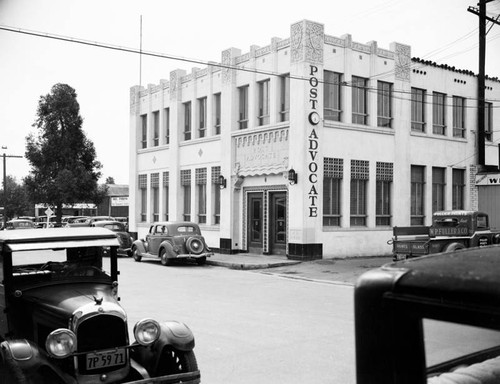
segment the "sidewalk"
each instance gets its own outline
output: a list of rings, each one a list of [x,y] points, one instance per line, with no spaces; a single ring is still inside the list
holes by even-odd
[[[284,256],[248,254],[249,253],[231,254],[217,254],[207,259],[207,264],[231,269],[246,270],[254,270],[261,273],[277,275],[289,278],[323,282],[328,283],[354,285],[358,277],[364,272],[392,262],[392,256],[359,257],[340,259],[323,259],[311,261],[303,261],[289,260]]]

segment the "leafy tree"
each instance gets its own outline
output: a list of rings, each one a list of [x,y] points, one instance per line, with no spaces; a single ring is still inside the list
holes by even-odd
[[[30,205],[26,191],[25,187],[17,183],[15,178],[11,176],[7,175],[6,178],[7,190],[7,194],[5,197],[4,188],[0,192],[0,205],[5,207],[4,212],[7,219],[9,219],[20,216],[28,215],[34,208]]]
[[[105,184],[115,184],[114,178],[110,176],[106,178]]]
[[[82,129],[83,120],[81,116],[76,91],[68,85],[59,83],[53,86],[50,93],[40,97],[37,110],[37,118],[33,126],[38,130],[27,137],[26,155],[31,167],[29,175],[24,179],[31,201],[47,204],[55,209],[57,221],[61,221],[63,204],[70,204],[88,202],[99,204],[106,195],[107,187],[98,185],[102,166],[100,162],[96,160],[96,152],[93,144],[86,136]]]

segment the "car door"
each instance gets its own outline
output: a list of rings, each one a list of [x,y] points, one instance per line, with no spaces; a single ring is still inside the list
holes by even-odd
[[[149,249],[149,253],[156,255],[158,254],[160,245],[166,236],[166,227],[162,225],[155,225],[152,229],[149,240],[148,239]]]

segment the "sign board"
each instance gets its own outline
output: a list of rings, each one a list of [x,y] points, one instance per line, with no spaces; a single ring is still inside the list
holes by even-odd
[[[129,206],[128,197],[111,197],[111,206]]]

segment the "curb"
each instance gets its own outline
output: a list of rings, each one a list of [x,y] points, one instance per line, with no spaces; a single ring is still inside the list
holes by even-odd
[[[209,265],[219,266],[237,270],[244,270],[265,269],[293,265],[299,264],[302,262],[298,261],[273,262],[271,263],[259,263],[255,264],[247,263],[227,262],[223,261],[209,260],[207,258],[206,264]]]

